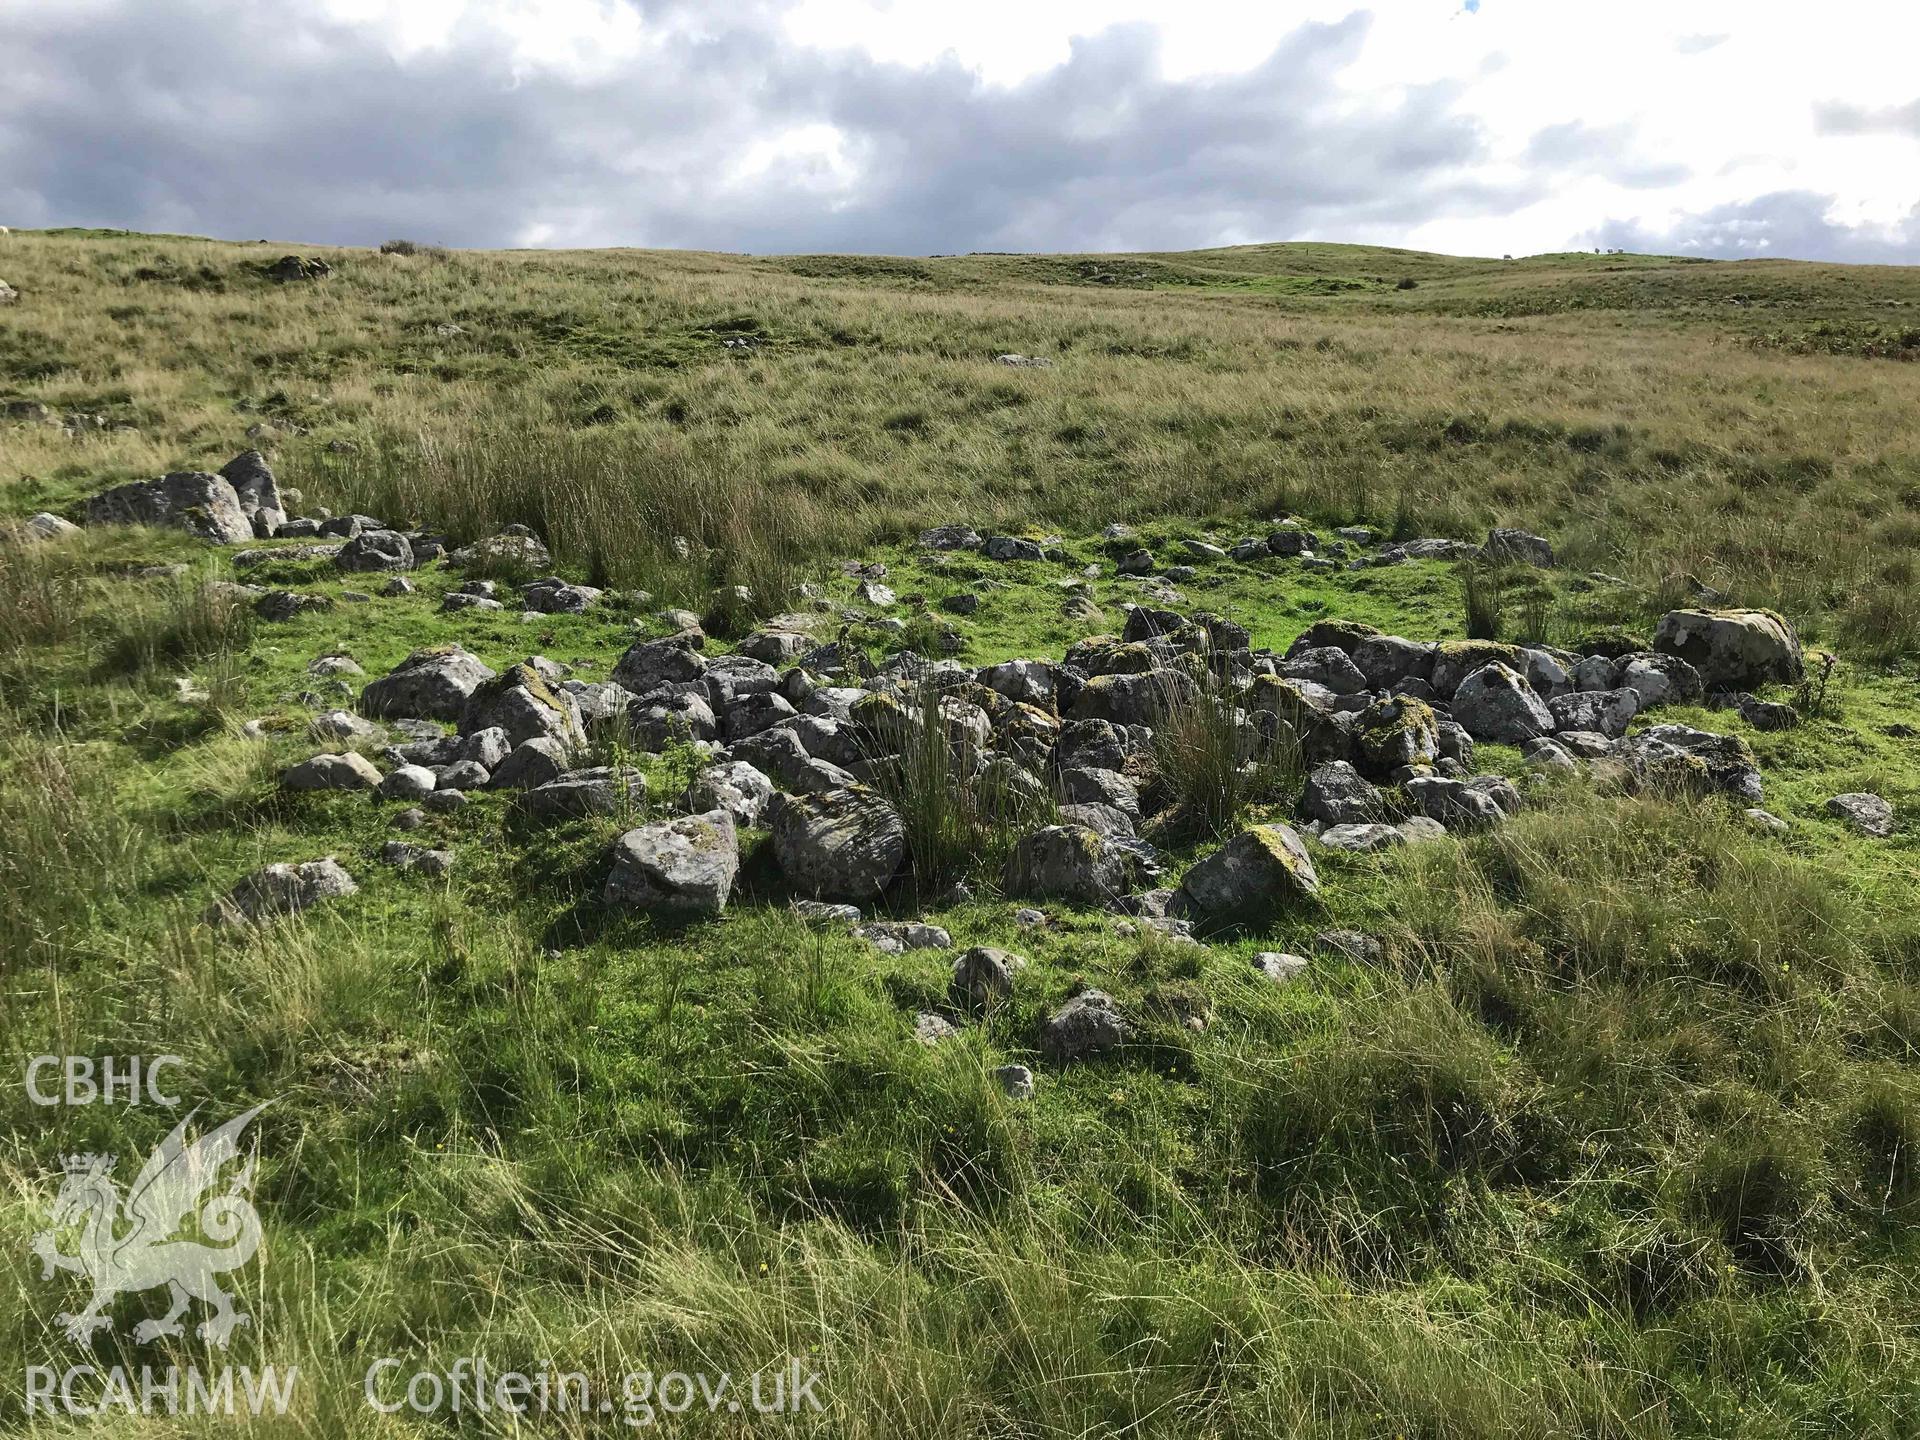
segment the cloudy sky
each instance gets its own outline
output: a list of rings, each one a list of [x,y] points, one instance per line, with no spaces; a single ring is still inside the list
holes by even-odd
[[[1904,0],[1211,0],[18,0],[0,0],[0,224],[92,225],[365,245],[396,235],[466,246],[671,246],[757,252],[1165,249],[1283,239],[1354,240],[1486,255],[1601,245],[1670,252],[1920,262],[1920,8]]]

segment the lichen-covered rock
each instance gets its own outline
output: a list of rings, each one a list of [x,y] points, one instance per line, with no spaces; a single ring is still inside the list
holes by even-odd
[[[1630,687],[1609,690],[1571,692],[1553,697],[1547,703],[1555,729],[1593,732],[1612,738],[1624,737],[1632,719],[1640,707],[1640,695]]]
[[[1006,888],[1009,895],[1063,898],[1096,905],[1109,903],[1126,891],[1125,853],[1113,838],[1080,825],[1049,826],[1023,838],[1015,847],[1007,865]]]
[[[1044,559],[1045,553],[1041,545],[1031,540],[1000,535],[988,538],[983,542],[982,553],[989,559],[997,561],[1038,561]]]
[[[1481,777],[1471,780],[1435,776],[1410,779],[1403,788],[1409,802],[1425,817],[1451,830],[1467,830],[1485,828],[1501,823],[1518,808],[1518,792],[1502,777]]]
[[[356,893],[357,884],[332,855],[308,862],[271,864],[241,880],[209,909],[206,917],[211,923],[246,924],[303,910],[320,902]]]
[[[1464,678],[1453,695],[1452,717],[1476,739],[1490,742],[1516,744],[1552,731],[1556,726],[1551,712],[1522,674],[1497,661],[1482,667]]]
[[[1407,843],[1407,837],[1393,825],[1382,823],[1346,824],[1330,826],[1317,837],[1319,843],[1326,848],[1365,853],[1388,849]]]
[[[1280,673],[1283,678],[1316,684],[1337,695],[1351,695],[1361,693],[1368,688],[1366,677],[1351,658],[1343,651],[1333,646],[1322,646],[1291,653],[1281,662]]]
[[[567,773],[571,759],[571,749],[559,739],[546,735],[536,735],[520,742],[492,772],[486,783],[491,789],[531,789],[547,784]]]
[[[522,662],[475,687],[461,712],[458,726],[464,734],[490,728],[500,728],[514,744],[545,736],[568,746],[582,742],[586,736],[577,705],[569,693],[552,688],[533,666]]]
[[[1495,528],[1490,531],[1482,552],[1486,559],[1496,563],[1524,564],[1544,568],[1553,567],[1554,556],[1551,544],[1545,538],[1519,529]]]
[[[394,671],[363,688],[358,704],[361,713],[378,718],[417,717],[451,721],[459,719],[474,691],[484,682],[494,678],[495,672],[474,656],[455,644],[415,650]]]
[[[417,800],[432,792],[437,787],[437,777],[431,769],[420,765],[408,764],[397,767],[378,783],[377,792],[383,799],[402,800]]]
[[[1451,699],[1467,676],[1490,664],[1502,664],[1518,673],[1525,674],[1525,657],[1520,647],[1492,641],[1466,640],[1439,643],[1435,649],[1430,682],[1436,694],[1443,700]]]
[[[1633,690],[1638,696],[1642,710],[1666,704],[1695,704],[1705,699],[1705,686],[1699,672],[1688,662],[1676,656],[1650,652],[1628,654],[1613,662],[1610,684],[1591,687],[1599,689],[1619,687]]]
[[[1363,676],[1368,690],[1389,691],[1409,680],[1431,681],[1436,651],[1435,645],[1394,636],[1369,636],[1352,650],[1351,659]]]
[[[531,581],[523,588],[522,601],[524,609],[539,613],[582,614],[600,600],[602,592],[599,588],[571,584],[556,576],[549,576]]]
[[[1304,843],[1289,826],[1269,823],[1246,830],[1192,867],[1180,887],[1189,904],[1203,915],[1216,920],[1256,923],[1270,918],[1289,907],[1318,897],[1320,882]]]
[[[896,811],[879,795],[866,787],[856,785],[815,794],[776,796],[767,809],[775,856],[783,875],[795,890],[818,899],[861,900],[879,895],[893,880],[906,856],[905,830]]]
[[[1715,789],[1728,791],[1757,806],[1763,799],[1763,783],[1752,751],[1742,738],[1699,730],[1681,724],[1664,724],[1648,728],[1618,743],[1614,752],[1633,776],[1645,784],[1701,791]]]
[[[1353,733],[1354,747],[1363,767],[1372,775],[1389,776],[1404,767],[1430,765],[1441,755],[1438,725],[1432,706],[1406,695],[1394,695],[1374,701],[1358,716]]]
[[[742,760],[734,760],[706,767],[693,780],[680,798],[680,807],[691,811],[726,810],[740,827],[759,826],[776,792],[772,781],[756,767]]]
[[[193,535],[220,544],[238,544],[254,538],[252,521],[243,509],[232,485],[220,476],[205,472],[174,472],[157,479],[126,483],[98,494],[87,500],[88,524],[130,524],[182,529]]]
[[[1803,676],[1803,660],[1800,642],[1790,623],[1773,611],[1683,609],[1668,612],[1657,625],[1654,642],[1655,650],[1684,659],[1696,669],[1708,691],[1752,689],[1769,682],[1797,683]]]
[[[452,552],[446,562],[457,571],[503,572],[509,574],[536,574],[551,570],[552,559],[547,547],[531,534],[507,531],[475,542]]]
[[[1828,812],[1843,820],[1861,834],[1876,838],[1884,838],[1891,835],[1895,828],[1895,814],[1892,806],[1883,796],[1869,792],[1851,792],[1832,797],[1825,803]]]
[[[606,904],[639,908],[672,916],[714,916],[725,910],[738,867],[737,835],[732,818],[722,810],[650,823],[624,833],[614,845],[614,862],[603,894]]]

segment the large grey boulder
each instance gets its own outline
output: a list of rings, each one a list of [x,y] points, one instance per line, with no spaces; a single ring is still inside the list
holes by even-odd
[[[1556,730],[1593,732],[1616,739],[1626,734],[1629,723],[1640,708],[1640,695],[1630,687],[1611,690],[1571,692],[1553,697],[1547,703]]]
[[[229,481],[208,472],[176,472],[157,479],[132,482],[111,488],[87,500],[88,524],[135,524],[186,530],[189,534],[221,544],[240,544],[254,538],[253,526]]]
[[[1699,789],[1715,788],[1728,791],[1757,806],[1763,799],[1763,785],[1752,750],[1743,739],[1678,724],[1654,725],[1617,743],[1615,755],[1643,782]]]
[[[1667,613],[1656,627],[1654,649],[1686,660],[1698,671],[1707,691],[1752,689],[1769,682],[1797,683],[1803,676],[1802,648],[1793,627],[1777,613],[1763,610],[1680,609]]]
[[[906,856],[905,830],[897,814],[880,795],[862,786],[851,786],[816,794],[776,796],[767,809],[775,856],[783,875],[794,889],[817,899],[860,900],[878,896],[894,878]]]
[[[1553,714],[1524,677],[1504,664],[1494,662],[1478,669],[1462,680],[1452,700],[1452,717],[1475,739],[1498,743],[1516,744],[1554,730]]]
[[[1388,691],[1410,680],[1431,681],[1436,646],[1395,636],[1369,636],[1351,651],[1351,659],[1371,690]]]
[[[569,746],[552,736],[538,735],[521,741],[497,767],[493,768],[486,784],[491,789],[531,789],[547,784],[568,772],[571,758]],[[452,782],[442,777],[442,787]]]
[[[577,704],[568,692],[552,688],[531,665],[521,663],[480,684],[468,698],[459,718],[461,733],[473,733],[483,729],[498,728],[515,744],[545,736],[568,746],[583,742],[585,735]]]
[[[274,475],[265,458],[259,450],[248,450],[231,459],[218,473],[232,486],[242,511],[249,519],[253,534],[259,538],[271,538],[288,519]]]
[[[1141,817],[1141,804],[1138,790],[1134,783],[1121,773],[1108,769],[1074,768],[1060,772],[1059,783],[1062,800],[1067,804],[1106,806],[1118,811],[1137,824]]]
[[[598,766],[567,771],[543,783],[523,791],[515,799],[515,808],[537,820],[552,821],[618,813],[624,805],[640,803],[646,795],[646,778],[641,771],[628,767]]]
[[[1503,777],[1489,776],[1466,780],[1439,776],[1414,778],[1403,788],[1409,802],[1425,817],[1451,830],[1483,829],[1499,824],[1518,811],[1520,803],[1519,791]]]
[[[1018,896],[1055,897],[1093,904],[1107,904],[1126,891],[1126,852],[1112,838],[1080,825],[1049,826],[1021,839],[1009,859],[1005,877],[1007,893]]]
[[[1304,783],[1299,808],[1303,816],[1333,826],[1362,824],[1379,820],[1385,815],[1384,799],[1380,791],[1346,761],[1328,761],[1310,771]]]
[[[573,697],[583,722],[588,725],[620,719],[626,716],[637,697],[623,686],[613,682],[588,683],[577,680],[564,680],[559,687]]]
[[[711,707],[701,694],[687,691],[661,693],[634,703],[627,713],[632,742],[644,751],[658,752],[676,744],[712,741],[718,733],[718,723]]]
[[[342,754],[321,754],[289,767],[282,772],[280,782],[284,789],[299,791],[348,790],[373,790],[382,783],[381,772],[366,757],[357,753],[349,752]]]
[[[1319,685],[1337,695],[1354,695],[1369,689],[1367,677],[1352,659],[1343,651],[1332,646],[1321,646],[1307,649],[1286,657],[1279,666],[1280,674],[1285,678]]]
[[[447,558],[447,563],[456,570],[517,571],[521,573],[549,571],[552,566],[552,558],[546,546],[530,533],[517,533],[508,530],[453,551]]]
[[[1382,823],[1346,824],[1330,826],[1317,837],[1319,843],[1326,848],[1361,853],[1365,853],[1388,849],[1407,843],[1408,837],[1393,825]]]
[[[411,570],[415,564],[413,549],[406,535],[394,530],[366,530],[349,539],[334,555],[334,564],[341,570],[355,573]]]
[[[418,717],[452,721],[460,718],[472,693],[484,682],[495,677],[495,672],[457,644],[416,650],[389,674],[363,688],[358,704],[362,714],[381,718]]]
[[[1180,888],[1192,907],[1213,920],[1255,923],[1265,920],[1291,906],[1317,898],[1321,886],[1313,863],[1300,836],[1285,824],[1258,825],[1238,835],[1189,869]]]
[[[214,923],[245,924],[299,911],[326,900],[354,894],[358,885],[332,855],[314,861],[271,864],[241,880],[209,908],[206,918]]]
[[[692,683],[702,679],[708,668],[706,660],[690,646],[674,638],[639,642],[629,648],[615,665],[611,679],[643,699],[662,687]]]
[[[609,905],[629,906],[674,916],[714,916],[725,909],[738,868],[737,834],[731,815],[717,811],[654,822],[624,833],[614,845],[612,867],[603,896]]]
[[[383,799],[402,800],[417,800],[432,792],[437,786],[438,778],[433,770],[422,765],[406,764],[396,768],[379,782],[377,792]]]

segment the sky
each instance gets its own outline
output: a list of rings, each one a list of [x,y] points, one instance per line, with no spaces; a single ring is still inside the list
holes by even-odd
[[[461,246],[650,246],[768,253],[1161,250],[1282,240],[1351,241],[1492,256],[1600,246],[1669,253],[1920,264],[1920,6],[1892,0],[1416,0],[800,0],[0,0],[0,224],[105,226],[316,243],[373,244],[394,236]]]

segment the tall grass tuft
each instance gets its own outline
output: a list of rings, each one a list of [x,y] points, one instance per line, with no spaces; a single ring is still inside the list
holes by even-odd
[[[155,598],[137,597],[115,617],[115,629],[106,646],[103,661],[106,673],[138,677],[168,666],[177,666],[244,651],[252,634],[255,614],[243,596],[218,583],[190,579],[172,585]]]
[[[1209,673],[1194,681],[1183,671],[1163,682],[1157,697],[1152,746],[1155,782],[1173,805],[1173,829],[1190,838],[1215,838],[1233,829],[1252,808],[1290,798],[1302,778],[1302,758],[1296,731],[1283,722],[1268,737],[1250,723],[1233,686]]]
[[[1057,807],[1036,779],[1000,760],[979,765],[980,754],[954,721],[937,686],[924,685],[910,699],[905,723],[898,726],[896,734],[873,741],[873,783],[900,816],[906,834],[908,862],[916,882],[924,889],[939,887],[963,876],[999,874],[1016,840],[1034,828],[1051,822]]]
[[[1495,641],[1500,638],[1505,618],[1505,575],[1502,568],[1467,559],[1459,565],[1457,573],[1460,585],[1467,638]]]

